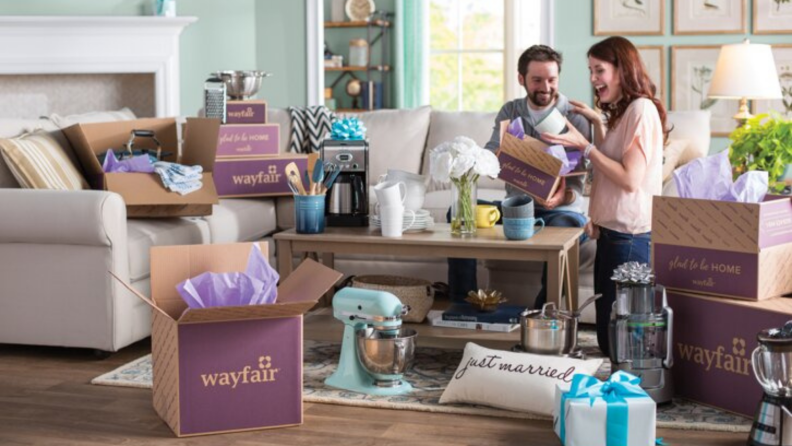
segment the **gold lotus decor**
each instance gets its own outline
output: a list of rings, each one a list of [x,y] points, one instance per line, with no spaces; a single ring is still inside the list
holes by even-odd
[[[502,296],[501,292],[494,290],[486,290],[480,289],[477,291],[470,291],[465,301],[476,307],[479,311],[486,312],[492,312],[496,310],[499,304],[506,302],[508,300]]]

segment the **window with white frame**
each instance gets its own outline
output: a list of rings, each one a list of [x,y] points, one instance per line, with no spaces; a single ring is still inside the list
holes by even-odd
[[[537,43],[551,44],[552,16],[549,4],[552,0],[429,0],[429,101],[434,108],[445,110],[497,111],[505,101],[524,95],[524,91],[519,85],[517,79],[517,61],[524,48]]]

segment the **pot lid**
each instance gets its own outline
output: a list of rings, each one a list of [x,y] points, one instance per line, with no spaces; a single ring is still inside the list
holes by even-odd
[[[780,328],[771,328],[760,331],[756,337],[759,342],[768,346],[783,347],[792,347],[792,319],[784,324],[784,326]]]

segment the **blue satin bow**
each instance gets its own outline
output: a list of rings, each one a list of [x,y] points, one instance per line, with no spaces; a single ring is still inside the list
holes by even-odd
[[[331,139],[336,140],[361,140],[365,138],[366,128],[357,118],[345,118],[333,122],[331,130]]]
[[[628,446],[629,417],[629,411],[626,399],[633,398],[650,397],[640,386],[640,378],[622,371],[617,371],[606,381],[602,382],[591,375],[574,374],[570,390],[562,395],[559,412],[560,443],[565,444],[565,403],[567,399],[581,399],[588,398],[592,407],[597,398],[601,398],[607,403],[606,442],[608,446]]]

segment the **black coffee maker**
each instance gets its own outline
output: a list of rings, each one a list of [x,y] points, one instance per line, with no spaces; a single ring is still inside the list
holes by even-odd
[[[324,165],[334,164],[340,172],[326,195],[326,206],[327,226],[369,226],[368,176],[369,166],[369,145],[367,140],[342,140],[324,139],[320,152]]]

